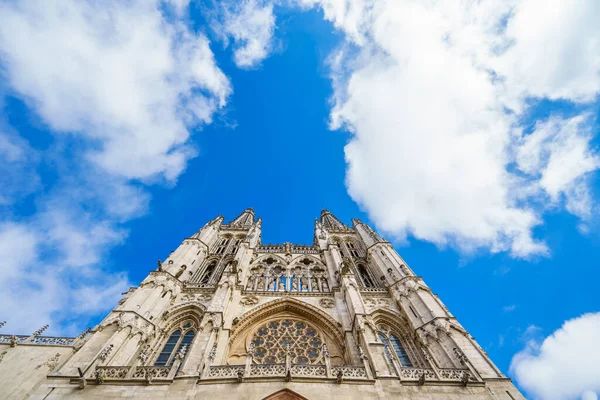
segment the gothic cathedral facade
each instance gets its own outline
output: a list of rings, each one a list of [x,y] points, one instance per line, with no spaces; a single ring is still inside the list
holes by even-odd
[[[313,245],[261,244],[261,221],[250,208],[227,224],[220,215],[183,242],[136,288],[131,288],[112,311],[99,325],[76,338],[42,337],[42,329],[29,336],[0,335],[0,398],[58,399],[63,398],[133,398],[314,399],[332,398],[339,399],[469,399],[512,400],[524,398],[419,276],[415,274],[389,242],[360,220],[353,219],[351,228],[326,210],[315,223]]]

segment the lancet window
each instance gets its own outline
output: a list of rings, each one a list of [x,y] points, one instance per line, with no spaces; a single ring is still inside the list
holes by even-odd
[[[232,241],[231,247],[229,249],[228,253],[234,254],[234,255],[236,254],[239,247],[239,245],[242,240],[238,238],[233,238]]]
[[[292,363],[301,364],[315,364],[322,363],[323,338],[317,329],[307,322],[303,321],[285,318],[270,321],[259,326],[256,330],[251,340],[251,346],[253,350],[253,362],[259,364],[271,364],[284,363],[286,359],[286,353],[288,353]]]
[[[346,245],[348,249],[348,251],[351,257],[359,257],[360,255],[358,250],[356,246],[353,241],[350,240],[346,242]]]
[[[211,262],[207,267],[204,272],[200,281],[201,284],[208,284],[213,273],[216,268],[216,262]]]
[[[232,238],[226,237],[224,237],[220,239],[217,245],[215,252],[215,254],[224,254],[228,246],[231,239]]]
[[[384,326],[380,326],[378,329],[377,335],[380,340],[384,345],[384,350],[386,357],[391,364],[392,362],[392,357],[395,356],[399,363],[401,367],[412,367],[413,365],[399,337],[395,333],[390,332],[388,328]]]
[[[364,287],[374,287],[376,286],[375,281],[368,270],[367,269],[363,264],[358,264],[357,266],[357,270],[359,274]]]
[[[190,348],[196,333],[195,328],[193,323],[189,321],[185,321],[176,329],[172,332],[162,348],[154,364],[156,366],[171,366],[173,363],[178,352],[183,352],[185,346],[185,354],[189,353]]]

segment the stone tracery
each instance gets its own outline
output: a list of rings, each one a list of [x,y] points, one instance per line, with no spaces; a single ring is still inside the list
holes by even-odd
[[[324,266],[313,258],[305,257],[298,261],[290,264],[278,258],[269,257],[254,263],[250,267],[250,274],[247,281],[246,290],[257,291],[290,292],[330,292],[330,287],[329,280]]]
[[[292,362],[298,364],[315,364],[321,361],[322,349],[324,342],[318,330],[310,324],[304,321],[288,318],[272,320],[261,325],[255,330],[251,343],[253,351],[253,362],[260,364],[268,364],[281,363],[285,362],[287,355]]]

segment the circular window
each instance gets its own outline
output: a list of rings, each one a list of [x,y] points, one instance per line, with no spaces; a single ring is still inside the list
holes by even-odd
[[[285,362],[286,352],[289,352],[292,362],[296,364],[315,364],[320,360],[322,352],[323,340],[317,329],[303,321],[298,321],[286,318],[286,319],[273,320],[263,324],[258,327],[250,343],[254,346],[253,361],[258,364],[272,364]]]

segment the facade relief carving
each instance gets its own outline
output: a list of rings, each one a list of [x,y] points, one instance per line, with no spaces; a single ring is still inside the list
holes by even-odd
[[[245,296],[241,298],[239,303],[244,306],[249,307],[247,306],[252,306],[258,304],[259,300],[258,297],[254,296]]]
[[[365,298],[364,301],[366,307],[371,309],[376,308],[389,308],[390,306],[390,302],[388,299],[378,298]]]
[[[332,299],[328,298],[324,298],[319,300],[319,304],[324,308],[333,308],[335,305],[335,301]]]
[[[42,364],[38,365],[35,369],[39,369],[43,367],[47,367],[47,371],[50,372],[54,370],[58,364],[60,357],[60,353],[56,353],[54,356]]]

